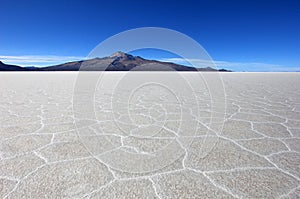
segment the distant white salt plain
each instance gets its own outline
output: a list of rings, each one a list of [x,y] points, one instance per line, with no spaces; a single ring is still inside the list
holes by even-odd
[[[5,72],[0,74],[0,198],[280,198],[300,198],[300,73],[226,73],[166,72]]]

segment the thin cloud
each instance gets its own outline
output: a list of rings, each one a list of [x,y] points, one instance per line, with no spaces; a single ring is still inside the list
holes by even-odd
[[[0,55],[0,61],[1,61],[7,64],[13,64],[23,66],[34,66],[38,67],[45,66],[62,63],[72,61],[81,60],[85,59],[85,57],[75,56],[63,56],[43,55],[36,55],[32,56],[30,55],[14,56]]]
[[[169,62],[174,62],[180,64],[184,64],[186,65],[192,63],[198,67],[215,67],[219,69],[224,68],[229,69],[235,71],[299,71],[300,67],[286,67],[282,65],[264,63],[248,62],[250,63],[243,62],[239,62],[219,61],[213,61],[197,59],[193,59],[173,58],[165,58],[159,60]]]

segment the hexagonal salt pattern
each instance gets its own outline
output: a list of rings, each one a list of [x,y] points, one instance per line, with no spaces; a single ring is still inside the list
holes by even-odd
[[[133,84],[144,78],[149,77],[149,73],[135,72],[127,82],[118,84],[127,73],[105,73],[101,83],[95,87],[93,110],[86,109],[89,98],[85,98],[87,92],[82,89],[81,110],[73,107],[73,94],[77,73],[70,72],[48,73],[0,73],[0,198],[281,198],[300,198],[300,87],[300,74],[294,73],[219,73],[224,82],[221,87],[214,85],[210,88],[219,89],[224,86],[226,93],[226,109],[222,109],[222,97],[217,93],[214,100],[205,83],[214,84],[214,78],[205,82],[197,82],[196,73],[175,73],[189,80],[194,87],[190,89],[177,82],[173,73],[151,73],[153,77],[172,82],[178,90],[160,84],[148,83],[134,89]]]

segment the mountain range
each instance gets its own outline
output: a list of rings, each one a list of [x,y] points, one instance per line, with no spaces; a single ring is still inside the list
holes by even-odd
[[[155,60],[149,60],[138,56],[134,56],[123,52],[116,52],[110,56],[101,58],[96,58],[78,61],[69,62],[57,65],[50,66],[44,67],[20,67],[22,66],[4,64],[4,63],[0,61],[0,71],[222,71],[227,72],[230,70],[222,69],[219,70],[209,67],[196,68],[169,62],[163,62]]]

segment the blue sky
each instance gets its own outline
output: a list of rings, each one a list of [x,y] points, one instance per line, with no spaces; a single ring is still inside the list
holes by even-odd
[[[235,1],[231,0],[225,1],[210,0],[202,1],[191,1],[187,0],[181,1],[162,0],[158,1],[139,1],[135,0],[127,1],[108,1],[76,0],[72,1],[60,0],[29,0],[25,1],[9,0],[1,0],[0,22],[1,26],[0,37],[0,60],[6,63],[17,64],[25,66],[35,65],[42,66],[85,58],[91,50],[102,41],[115,34],[129,29],[150,26],[174,29],[191,37],[200,43],[215,61],[218,67],[232,69],[236,71],[300,71],[300,2],[287,0]],[[152,50],[134,52],[146,58],[166,60],[181,63],[181,60],[168,53]]]

